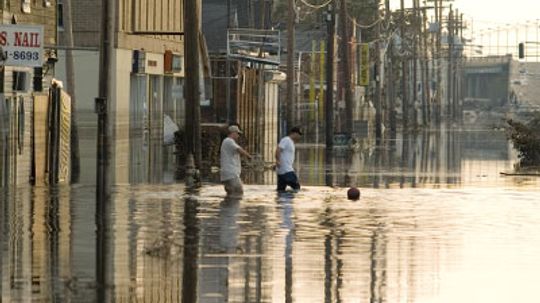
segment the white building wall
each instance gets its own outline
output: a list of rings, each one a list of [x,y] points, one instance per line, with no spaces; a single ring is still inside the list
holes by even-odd
[[[130,75],[132,67],[132,50],[116,49],[115,54],[112,59],[112,65],[116,67],[111,80],[112,98],[110,106],[111,114],[111,123],[114,130],[114,143],[111,147],[112,156],[111,167],[114,171],[114,184],[125,184],[129,183],[129,157],[130,151],[129,147],[130,107]]]
[[[85,184],[95,182],[96,178],[96,138],[97,116],[94,111],[95,99],[98,95],[99,63],[99,51],[73,51],[74,61],[75,83],[76,120],[78,128],[80,151],[80,165],[81,169],[80,182]],[[63,82],[65,90],[67,87],[67,81],[65,65],[65,51],[58,51],[58,61],[55,68],[55,78]]]

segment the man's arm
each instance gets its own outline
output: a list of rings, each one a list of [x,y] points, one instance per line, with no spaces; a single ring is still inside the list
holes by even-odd
[[[280,157],[281,153],[281,149],[279,146],[276,148],[275,155],[276,165],[279,166],[280,164]]]
[[[241,147],[238,147],[237,150],[240,154],[248,158],[248,159],[252,159],[252,156],[246,151]]]

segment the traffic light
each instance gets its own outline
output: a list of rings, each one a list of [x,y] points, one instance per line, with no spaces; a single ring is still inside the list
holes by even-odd
[[[524,59],[525,57],[525,47],[524,43],[519,43],[519,59]]]

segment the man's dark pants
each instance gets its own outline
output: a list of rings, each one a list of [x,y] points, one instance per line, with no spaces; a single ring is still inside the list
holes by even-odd
[[[285,191],[286,187],[289,186],[293,189],[295,190],[299,190],[300,189],[300,185],[298,181],[298,179],[295,173],[293,172],[287,172],[287,173],[280,175],[278,175],[278,185],[277,190],[280,191]]]

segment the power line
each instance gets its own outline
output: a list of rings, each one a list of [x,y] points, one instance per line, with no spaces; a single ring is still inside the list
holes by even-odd
[[[329,4],[333,2],[333,0],[329,0],[326,2],[322,4],[312,4],[308,2],[305,0],[300,0],[303,4],[313,9],[319,9],[324,8],[329,5]]]

